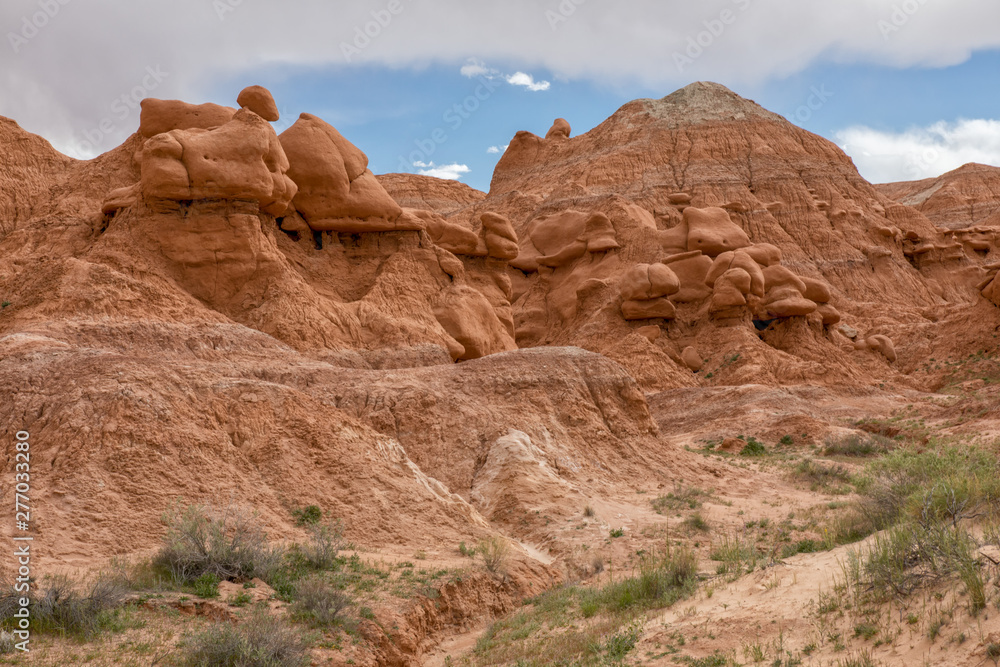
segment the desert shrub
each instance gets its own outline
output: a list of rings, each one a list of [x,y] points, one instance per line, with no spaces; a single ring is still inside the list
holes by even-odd
[[[0,631],[0,655],[11,653],[15,650],[16,637],[13,633],[6,631]]]
[[[169,572],[178,582],[189,583],[206,574],[213,574],[220,580],[236,580],[257,577],[267,580],[281,567],[284,559],[283,549],[269,545],[259,516],[231,505],[221,511],[201,505],[175,505],[162,517],[167,529],[162,546],[152,560],[155,568]]]
[[[510,548],[509,542],[504,538],[500,536],[494,536],[480,541],[477,550],[482,556],[485,567],[491,574],[498,575],[504,575],[506,572],[506,564],[509,556]]]
[[[307,621],[315,625],[326,626],[336,624],[342,612],[350,606],[351,600],[350,596],[319,575],[312,575],[299,580],[295,586],[295,600],[291,608],[292,615],[297,619]]]
[[[293,517],[295,517],[297,525],[302,526],[310,525],[319,523],[322,519],[322,511],[320,507],[316,505],[310,505],[303,508],[292,510]]]
[[[652,507],[657,513],[662,514],[666,511],[678,511],[684,509],[698,509],[703,503],[704,499],[708,498],[709,494],[702,490],[696,487],[677,485],[674,491],[651,500]]]
[[[694,530],[703,531],[708,531],[710,527],[708,523],[701,514],[700,512],[696,512],[684,519],[684,525]]]
[[[752,436],[747,439],[746,444],[741,451],[739,455],[750,457],[756,457],[766,455],[767,451],[765,445]]]
[[[254,610],[247,618],[237,625],[226,622],[218,623],[199,633],[186,637],[182,643],[177,663],[183,667],[301,667],[309,663],[307,642],[291,627],[271,615],[266,608],[261,607]]]
[[[793,471],[793,478],[808,482],[814,490],[818,488],[844,492],[851,479],[849,471],[843,466],[838,464],[833,465],[821,463],[811,459],[804,459],[796,465]]]
[[[214,573],[208,572],[195,579],[192,585],[197,596],[204,598],[214,598],[219,596],[219,586],[220,580]]]
[[[64,575],[57,575],[46,578],[44,585],[37,593],[29,596],[32,627],[41,631],[67,634],[86,639],[92,638],[104,630],[120,630],[122,626],[127,591],[121,583],[108,576],[99,575],[88,584],[81,584]],[[5,609],[4,622],[8,622],[9,618]]]
[[[299,552],[308,566],[318,570],[333,570],[339,565],[338,555],[344,545],[342,524],[339,519],[322,523],[316,523],[308,525],[309,540],[304,544],[299,546]]]
[[[668,606],[691,593],[695,589],[697,578],[697,558],[689,548],[672,548],[668,545],[654,553],[644,554],[640,560],[637,573],[631,577],[608,584],[601,592],[601,599],[606,606],[614,610],[621,611],[635,607],[646,608],[660,608]]]
[[[823,454],[827,456],[870,457],[886,454],[895,448],[895,442],[889,438],[876,434],[859,434],[853,433],[837,438],[829,438],[825,440]]]

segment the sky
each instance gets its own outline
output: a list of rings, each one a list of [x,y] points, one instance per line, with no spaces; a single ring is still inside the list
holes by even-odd
[[[271,89],[282,116],[274,125],[280,133],[304,111],[321,116],[367,154],[374,173],[411,172],[456,179],[488,191],[494,167],[513,135],[521,129],[544,135],[556,117],[567,118],[575,135],[591,130],[633,98],[660,98],[694,81],[715,81],[841,146],[869,181],[884,182],[933,177],[972,161],[1000,166],[1000,2],[989,0],[713,0],[694,3],[677,0],[351,0],[5,0],[0,7],[0,112],[70,156],[87,160],[118,145],[139,127],[138,101],[146,97],[234,105],[240,89],[255,83]]]

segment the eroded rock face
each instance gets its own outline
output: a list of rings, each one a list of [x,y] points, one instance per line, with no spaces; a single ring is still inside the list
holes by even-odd
[[[210,103],[196,105],[177,100],[163,100],[147,98],[140,102],[140,117],[139,134],[146,138],[174,130],[204,129],[211,130],[222,126],[232,120],[236,110],[232,108]]]
[[[423,228],[420,224],[402,216],[402,209],[385,191],[369,169],[367,156],[325,121],[311,114],[303,113],[295,123],[281,134],[279,139],[289,161],[288,175],[299,187],[293,202],[295,207],[312,229],[317,231],[366,232],[417,230]]]
[[[149,138],[142,149],[141,164],[141,193],[146,200],[163,199],[181,201],[212,199],[255,199],[264,211],[276,216],[284,212],[296,192],[296,185],[286,175],[289,163],[270,125],[258,115],[247,109],[240,109],[230,121],[213,130],[195,129],[174,129]]]

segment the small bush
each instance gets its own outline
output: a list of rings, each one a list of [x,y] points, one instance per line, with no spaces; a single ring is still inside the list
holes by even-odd
[[[312,575],[299,580],[295,587],[295,600],[291,608],[293,616],[301,620],[305,620],[315,625],[326,626],[332,625],[337,622],[342,612],[351,605],[351,599],[344,591],[340,590],[318,575]]]
[[[588,517],[593,517],[595,516],[595,512],[593,508],[593,507],[588,504],[584,509],[584,516],[590,518]]]
[[[794,440],[791,435],[784,435],[779,441],[781,445],[785,446],[789,446],[793,444]]]
[[[218,623],[205,630],[184,639],[178,661],[181,667],[210,667],[214,666],[251,667],[302,667],[309,663],[306,641],[293,629],[268,613],[267,608],[258,608],[246,619],[237,626],[227,622]]]
[[[322,520],[322,509],[316,505],[310,505],[303,508],[293,510],[292,514],[296,521],[297,525],[302,526],[317,524]]]
[[[616,529],[611,529],[609,534],[611,538],[618,538],[624,536],[625,532],[624,526]]]
[[[765,445],[752,436],[747,439],[746,444],[743,448],[740,453],[741,456],[752,457],[756,457],[766,455],[767,451]]]
[[[459,545],[459,553],[463,556],[467,557],[472,558],[476,555],[477,551],[475,547],[471,548],[467,547],[464,541],[461,541]]]
[[[13,633],[6,631],[0,631],[0,655],[14,652],[15,650],[16,637]]]
[[[193,585],[195,594],[203,598],[214,598],[219,596],[219,591],[218,589],[220,581],[218,577],[212,573],[206,573],[194,580]]]
[[[480,541],[477,550],[482,556],[485,567],[491,574],[498,575],[506,575],[506,564],[509,556],[510,546],[507,540],[500,536],[494,536]]]
[[[837,491],[846,491],[845,486],[851,482],[851,476],[848,470],[843,466],[838,464],[832,465],[820,463],[812,459],[805,459],[797,464],[792,474],[795,478],[809,483],[813,489],[825,489]]]
[[[104,630],[122,629],[119,623],[127,592],[121,583],[107,576],[98,576],[85,588],[64,575],[48,577],[39,596],[31,598],[31,612],[32,625],[40,630],[68,634],[89,640]]]
[[[318,570],[331,570],[337,567],[339,553],[344,544],[342,524],[339,519],[323,523],[316,523],[308,525],[309,540],[306,544],[300,545],[299,552],[309,566]]]
[[[686,487],[678,484],[674,491],[665,495],[651,500],[652,507],[658,514],[662,514],[666,511],[678,511],[684,509],[698,509],[703,503],[703,499],[709,497],[708,493],[696,487]]]
[[[849,434],[843,437],[827,439],[824,443],[823,454],[827,456],[862,457],[872,457],[886,454],[895,448],[895,442],[888,438],[875,434]]]
[[[284,557],[283,550],[270,546],[258,515],[244,511],[231,505],[222,511],[199,505],[180,506],[175,504],[163,517],[167,530],[163,545],[153,560],[154,567],[170,572],[177,582],[189,583],[206,574],[213,574],[220,580],[248,579],[258,577],[266,580],[281,567]]]
[[[689,528],[699,531],[708,531],[710,527],[707,521],[702,516],[700,513],[696,512],[685,519],[683,523]]]

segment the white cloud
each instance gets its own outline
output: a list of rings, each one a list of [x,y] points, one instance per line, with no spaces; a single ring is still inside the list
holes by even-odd
[[[412,164],[419,169],[418,173],[421,175],[434,177],[449,180],[459,180],[461,176],[470,172],[471,170],[467,165],[455,163],[444,165],[437,165],[433,162],[426,163],[418,161]]]
[[[881,131],[862,126],[851,127],[836,133],[836,140],[853,159],[861,174],[870,181],[876,183],[923,179],[937,176],[971,162],[1000,166],[1000,121],[975,119],[950,123],[941,121],[926,127],[913,128],[897,133]]]
[[[497,73],[497,72],[486,67],[483,62],[473,58],[470,58],[464,66],[460,69],[460,73],[465,77],[472,78],[479,76],[486,76],[491,77]]]
[[[506,81],[512,85],[525,87],[529,90],[535,92],[548,90],[551,84],[547,81],[542,81],[536,82],[533,77],[529,74],[520,71],[505,77]]]
[[[487,148],[487,154],[501,154],[505,152],[509,145],[502,146],[491,146]]]

